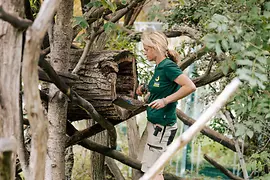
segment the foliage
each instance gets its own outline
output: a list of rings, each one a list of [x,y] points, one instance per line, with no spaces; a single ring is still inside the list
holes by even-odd
[[[220,66],[225,75],[228,73],[229,69],[237,70],[237,73],[242,80],[246,80],[253,86],[259,86],[264,89],[265,87],[264,83],[268,80],[267,75],[267,71],[269,67],[269,53],[270,45],[269,47],[270,7],[269,2],[252,0],[244,1],[229,1],[219,0],[211,1],[203,0],[201,1],[191,1],[183,6],[181,5],[177,6],[172,12],[168,19],[171,26],[178,23],[184,24],[188,24],[200,29],[204,29],[205,35],[203,41],[209,50],[215,52],[218,56],[222,56],[225,60]],[[222,7],[218,4],[222,4],[227,5]]]
[[[221,70],[226,75],[232,71],[237,72],[229,76],[228,80],[236,75],[244,82],[237,94],[233,97],[226,108],[233,114],[236,131],[236,136],[245,139],[248,144],[248,153],[246,159],[248,163],[248,167],[252,167],[252,170],[261,171],[258,175],[262,176],[262,166],[269,162],[270,113],[270,85],[269,81],[270,73],[270,62],[269,58],[270,42],[270,2],[263,0],[244,0],[236,1],[216,0],[212,1],[206,0],[192,0],[183,4],[179,4],[169,11],[168,22],[170,27],[177,25],[188,25],[197,29],[204,33],[202,40],[210,54],[214,52],[218,60],[214,67]],[[220,132],[226,133],[231,131],[227,127],[226,123],[217,118],[212,123],[211,127]],[[214,87],[214,88],[222,86],[221,83]]]

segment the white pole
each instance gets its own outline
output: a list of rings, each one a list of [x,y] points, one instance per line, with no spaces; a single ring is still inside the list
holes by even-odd
[[[197,121],[170,145],[169,145],[167,149],[159,158],[154,164],[140,179],[141,180],[149,180],[153,178],[164,166],[167,161],[181,148],[187,144],[197,133],[201,131],[205,125],[211,118],[214,114],[215,115],[226,102],[230,97],[237,89],[238,87],[241,83],[239,79],[238,78],[234,78],[230,84],[225,87],[225,88],[212,105],[199,117]]]

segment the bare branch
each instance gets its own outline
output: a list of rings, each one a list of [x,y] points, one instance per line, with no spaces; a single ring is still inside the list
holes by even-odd
[[[227,74],[226,75],[220,70],[219,69],[214,72],[211,73],[206,76],[203,75],[197,78],[191,80],[195,83],[196,87],[200,87],[208,84],[218,80],[222,78],[223,77],[230,75],[230,73],[234,72],[234,70],[230,68]]]
[[[113,174],[116,179],[119,180],[125,180],[124,175],[123,177],[122,173],[115,162],[114,159],[107,157],[105,159],[106,163],[108,166],[108,167]]]
[[[236,151],[238,155],[239,160],[243,173],[245,180],[249,179],[248,174],[246,167],[246,164],[243,156],[243,152],[241,152],[241,151],[238,139],[237,138],[235,135],[235,127],[233,125],[233,118],[232,120],[231,115],[229,111],[225,111],[224,114],[231,129],[233,133],[235,145]],[[242,150],[244,151],[243,148]]]
[[[201,57],[207,53],[207,51],[205,51],[206,47],[204,46],[195,53],[190,54],[182,60],[181,61],[178,65],[179,65],[180,69],[183,71],[190,65],[196,61],[200,59],[200,57]]]
[[[214,141],[215,141],[228,148],[236,152],[235,146],[234,145],[234,141],[213,130],[208,127],[204,127],[201,132],[204,136],[205,135]],[[191,126],[197,121],[188,116],[183,112],[181,110],[177,109],[176,111],[177,115],[178,118],[185,124],[189,126]]]
[[[26,29],[30,26],[32,25],[32,21],[25,19],[21,19],[23,18],[19,17],[7,12],[3,9],[2,5],[0,5],[0,19],[4,20],[4,21],[8,22],[14,27],[22,30]]]
[[[66,147],[76,144],[84,139],[85,139],[94,135],[104,130],[104,129],[100,124],[96,124],[88,128],[81,131],[79,131],[72,135],[70,139],[68,141],[66,145]],[[131,113],[126,119],[122,121],[108,120],[109,121],[114,125],[116,125],[127,120],[132,117],[146,110],[146,108],[145,106],[141,106],[141,107]]]
[[[236,176],[231,172],[221,165],[215,161],[206,154],[204,154],[204,159],[205,159],[211,164],[218,169],[227,176],[231,179],[236,180],[243,180],[243,178],[241,178],[237,176]]]
[[[180,26],[176,28],[175,28],[171,31],[166,32],[167,37],[172,37],[183,36],[187,36],[191,38],[192,39],[196,40],[200,40],[200,39],[202,35],[200,31],[198,31],[195,29],[188,26]]]

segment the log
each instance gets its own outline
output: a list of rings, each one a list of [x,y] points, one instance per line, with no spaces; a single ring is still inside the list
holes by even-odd
[[[72,88],[82,97],[91,103],[100,115],[107,119],[116,120],[122,120],[126,119],[130,115],[129,111],[122,108],[112,103],[117,97],[119,95],[127,96],[133,98],[135,97],[135,93],[138,82],[137,81],[137,71],[135,59],[131,53],[127,51],[102,51],[98,52],[93,52],[88,55],[85,61],[80,69],[77,73],[79,80],[72,83]],[[80,108],[69,103],[68,112],[68,120],[73,121],[83,119],[89,119],[90,117]],[[76,65],[76,64],[82,53],[82,50],[71,50],[70,72]]]

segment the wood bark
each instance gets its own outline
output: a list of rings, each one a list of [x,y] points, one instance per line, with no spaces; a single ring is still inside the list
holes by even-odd
[[[65,180],[65,153],[66,131],[67,107],[68,105],[67,98],[54,84],[50,84],[49,89],[48,117],[48,135],[49,133],[48,142],[48,154],[50,159],[45,162],[50,164],[45,167],[51,168],[51,170],[47,170],[48,179],[51,177],[56,180]],[[71,24],[73,13],[73,0],[61,1],[55,19],[55,23],[52,28],[52,32],[50,35],[50,47],[51,51],[50,56],[50,61],[51,65],[56,71],[60,71],[64,73],[68,72],[69,66],[69,55],[72,39],[72,28]]]
[[[133,117],[128,120],[127,121],[127,133],[128,143],[129,151],[129,155],[131,158],[138,159],[138,156],[141,156],[142,152],[143,154],[143,149],[141,152],[140,143],[140,139],[139,128],[136,121],[136,117]],[[133,168],[132,171],[132,179],[135,180],[140,179],[138,178],[142,175],[141,171]],[[145,147],[141,148],[144,149],[144,148]]]
[[[22,32],[14,27],[10,24],[0,19],[0,84],[0,137],[12,137],[16,139],[18,138],[18,134],[20,131],[20,127],[19,123],[20,119],[19,94],[20,90],[20,71],[22,56]],[[1,0],[1,4],[2,8],[15,15],[19,17],[23,17],[23,1],[17,0]],[[10,176],[11,178],[15,177],[15,167],[16,153],[12,153],[11,158],[11,170]],[[22,153],[19,153],[21,158]]]

